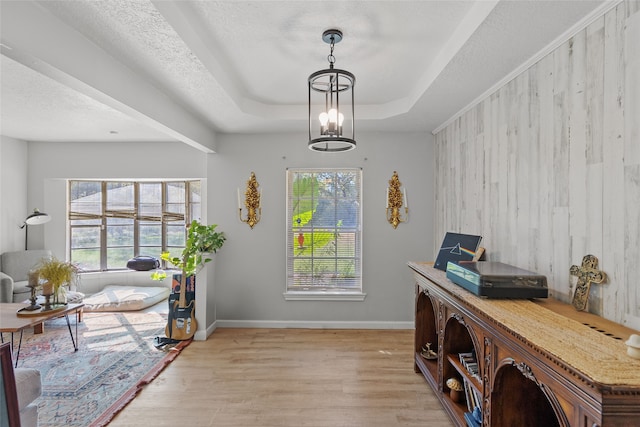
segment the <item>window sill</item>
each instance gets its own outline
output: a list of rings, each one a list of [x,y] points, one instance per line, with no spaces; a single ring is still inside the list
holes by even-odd
[[[367,293],[355,292],[351,293],[324,291],[301,291],[297,292],[293,291],[294,292],[285,292],[283,295],[286,301],[358,301],[364,301]]]

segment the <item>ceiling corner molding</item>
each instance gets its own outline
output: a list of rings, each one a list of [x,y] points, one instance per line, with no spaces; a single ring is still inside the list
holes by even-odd
[[[512,80],[538,62],[547,55],[555,50],[589,25],[622,2],[624,0],[615,0],[611,1],[606,1],[596,8],[590,13],[571,27],[534,55],[488,89],[444,122],[434,129],[431,133],[435,135],[444,129],[461,116],[473,108],[482,101]]]
[[[420,79],[417,86],[407,100],[408,108],[404,111],[398,111],[398,114],[404,113],[414,106],[419,99],[429,88],[460,50],[469,40],[480,25],[484,22],[501,0],[486,0],[484,1],[475,1],[471,9],[456,28],[453,34],[440,51],[431,65]]]

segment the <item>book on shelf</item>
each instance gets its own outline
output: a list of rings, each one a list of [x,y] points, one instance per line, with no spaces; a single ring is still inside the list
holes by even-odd
[[[479,411],[482,406],[482,396],[471,384],[465,376],[464,381],[464,386],[467,408],[470,413]],[[463,352],[458,354],[460,362],[470,375],[468,376],[475,378],[481,385],[482,382],[479,371],[479,367],[476,359],[475,352]]]
[[[474,352],[465,352],[463,353],[459,353],[459,359],[464,368],[467,370],[470,376],[474,378],[481,383],[482,381],[480,376],[479,367],[476,357]]]
[[[476,408],[481,408],[482,404],[482,397],[476,390],[476,389],[469,384],[469,391],[471,399],[471,408],[468,410],[472,411]]]
[[[475,357],[473,352],[463,352],[459,353],[459,356],[461,363],[465,363],[465,361],[470,360],[475,360]]]
[[[465,412],[464,415],[465,422],[466,422],[468,427],[481,427],[481,423],[478,422],[473,416],[471,412]]]
[[[480,408],[477,407],[472,411],[464,413],[464,418],[466,422],[468,427],[478,427],[482,426],[482,412]]]
[[[467,407],[467,409],[470,413],[474,408],[474,404],[472,395],[473,391],[471,386],[469,382],[465,379],[463,382],[464,384],[464,388]]]

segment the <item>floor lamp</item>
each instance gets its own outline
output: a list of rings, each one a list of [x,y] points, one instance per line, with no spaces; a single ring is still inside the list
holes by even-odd
[[[25,250],[29,249],[28,248],[28,225],[39,225],[47,223],[51,220],[51,216],[45,213],[40,212],[37,208],[25,219],[23,224],[18,228],[25,229]]]

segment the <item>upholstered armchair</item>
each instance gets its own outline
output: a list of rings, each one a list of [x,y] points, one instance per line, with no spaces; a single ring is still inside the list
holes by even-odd
[[[0,272],[0,303],[13,302],[13,279],[5,273]]]
[[[15,374],[16,388],[18,400],[18,406],[20,417],[22,427],[38,426],[38,407],[35,401],[41,395],[42,387],[41,375],[39,370],[31,368],[16,368],[14,372]]]
[[[22,250],[24,251],[6,252],[0,255],[0,302],[4,303],[9,302],[21,302],[27,300],[30,296],[31,290],[27,287],[29,271],[35,268],[43,258],[51,258],[52,254],[50,250]]]

